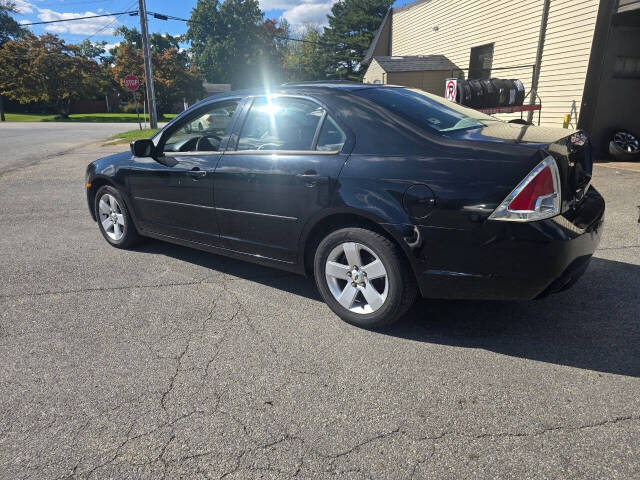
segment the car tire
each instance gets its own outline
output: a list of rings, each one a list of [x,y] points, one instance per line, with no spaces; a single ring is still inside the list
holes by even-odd
[[[369,329],[376,329],[388,326],[399,320],[411,307],[415,300],[417,291],[413,274],[402,252],[396,244],[381,234],[362,228],[351,227],[337,230],[327,235],[317,247],[314,260],[314,275],[319,292],[329,307],[343,320],[359,327]]]
[[[612,136],[609,145],[609,152],[616,160],[625,161],[640,161],[640,140],[634,135],[627,131],[621,130],[615,132]]]
[[[94,204],[94,209],[99,229],[106,241],[114,247],[123,249],[130,248],[141,240],[123,197],[117,189],[111,186],[102,186],[96,193]]]

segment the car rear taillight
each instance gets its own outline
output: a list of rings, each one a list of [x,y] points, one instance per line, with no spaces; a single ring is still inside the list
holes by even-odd
[[[534,168],[494,211],[488,219],[493,220],[516,221],[531,221],[540,220],[552,217],[560,213],[561,197],[559,172],[554,157],[548,156]]]

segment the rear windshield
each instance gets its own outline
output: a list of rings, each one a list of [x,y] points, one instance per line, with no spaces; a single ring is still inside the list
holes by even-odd
[[[441,97],[416,89],[411,89],[396,87],[381,87],[357,90],[353,93],[377,104],[408,121],[420,127],[430,130],[443,133],[484,126],[489,122],[501,121],[496,118],[447,100]]]

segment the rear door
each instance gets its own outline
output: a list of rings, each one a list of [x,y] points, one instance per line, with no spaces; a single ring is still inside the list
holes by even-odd
[[[238,134],[221,157],[215,176],[214,195],[221,238],[227,248],[242,252],[290,262],[295,261],[300,233],[306,221],[313,215],[328,205],[340,171],[346,159],[352,140],[347,131],[324,107],[312,99],[295,96],[277,95],[251,98],[245,117],[238,121]]]
[[[164,133],[157,146],[163,153],[162,163],[151,158],[136,158],[134,167],[127,173],[127,179],[137,218],[145,230],[176,238],[218,246],[220,242],[214,206],[214,172],[222,150],[228,139],[238,100],[227,100],[205,106],[182,119]]]

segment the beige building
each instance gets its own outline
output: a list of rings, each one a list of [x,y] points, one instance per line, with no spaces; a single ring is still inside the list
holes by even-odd
[[[564,114],[571,114],[571,124],[596,133],[596,141],[604,145],[611,130],[624,128],[640,135],[637,111],[640,107],[640,0],[418,0],[412,3],[390,10],[377,33],[363,62],[367,68],[363,82],[409,85],[444,96],[444,78],[448,76],[470,78],[496,78],[521,79],[528,93],[534,86],[541,104],[541,125],[562,127]],[[432,69],[416,70],[415,59],[438,58],[439,65],[447,65],[449,73]],[[509,114],[507,119],[520,114]]]

